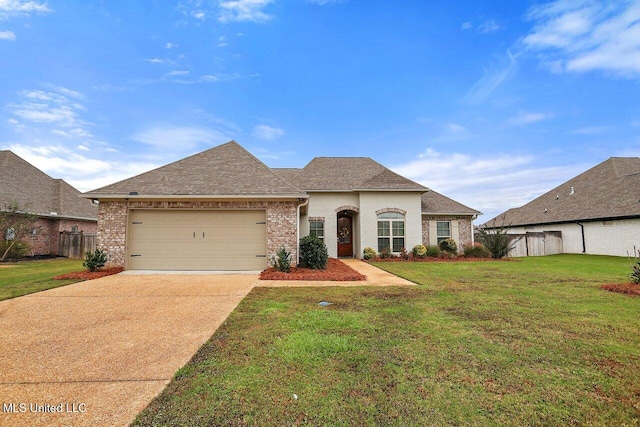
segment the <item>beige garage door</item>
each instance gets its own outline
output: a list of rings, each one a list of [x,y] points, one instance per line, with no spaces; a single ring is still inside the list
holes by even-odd
[[[175,270],[261,270],[266,268],[266,211],[177,211],[155,210],[132,210],[129,217],[129,248],[127,269]]]

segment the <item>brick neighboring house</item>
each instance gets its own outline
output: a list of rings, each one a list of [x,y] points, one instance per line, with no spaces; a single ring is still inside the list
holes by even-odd
[[[58,255],[60,233],[64,231],[81,231],[85,233],[97,233],[97,222],[98,206],[90,201],[81,197],[81,193],[62,179],[55,179],[41,171],[9,150],[0,150],[0,210],[16,201],[25,211],[39,216],[36,225],[40,226],[40,231],[37,235],[30,237],[28,242],[31,250],[31,255]],[[0,238],[6,239],[6,230],[0,230]]]
[[[373,160],[361,157],[319,157],[300,169],[271,169],[235,142],[227,143],[151,171],[84,194],[88,198],[100,201],[98,225],[98,247],[109,252],[110,264],[132,269],[184,270],[262,270],[278,249],[285,247],[297,261],[299,238],[312,233],[324,239],[331,257],[361,257],[364,248],[370,246],[377,250],[388,247],[394,252],[438,239],[437,221],[441,222],[441,235],[447,227],[449,237],[457,238],[459,245],[473,240],[471,223],[478,213],[391,171]],[[423,232],[423,224],[430,228],[434,222],[434,233]]]
[[[640,157],[612,157],[520,207],[509,210],[486,222],[483,226],[489,229],[504,228],[507,233],[525,236],[519,241],[523,248],[515,247],[518,256],[531,255],[542,255],[546,253],[578,253],[625,256],[640,248]],[[532,244],[536,236],[544,240],[540,245]],[[551,240],[553,251],[545,250]]]

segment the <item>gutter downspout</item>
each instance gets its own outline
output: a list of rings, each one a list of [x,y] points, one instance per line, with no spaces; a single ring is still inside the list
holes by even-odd
[[[300,257],[300,212],[301,208],[307,206],[309,203],[309,198],[307,198],[304,202],[297,205],[297,214],[296,218],[297,224],[296,229],[297,237],[296,258],[296,265],[298,264]]]
[[[584,226],[582,223],[578,222],[575,223],[581,227],[582,246],[582,253],[586,253],[586,246],[585,237]]]

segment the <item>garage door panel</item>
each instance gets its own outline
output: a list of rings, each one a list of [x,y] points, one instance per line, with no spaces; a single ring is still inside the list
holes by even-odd
[[[128,268],[133,269],[183,270],[260,270],[266,268],[266,211],[197,211],[133,210],[130,217],[129,248],[130,254]]]

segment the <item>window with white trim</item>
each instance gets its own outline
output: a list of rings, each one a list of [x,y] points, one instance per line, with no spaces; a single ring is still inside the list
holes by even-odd
[[[451,225],[450,221],[437,221],[437,226],[436,224],[437,232],[437,241],[438,245],[442,240],[450,239],[451,237]]]
[[[316,237],[321,240],[324,240],[324,221],[321,221],[313,220],[309,222],[309,234]]]
[[[392,212],[378,214],[378,252],[380,252],[386,248],[392,252],[399,253],[405,246],[405,218],[403,214]]]

